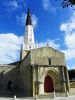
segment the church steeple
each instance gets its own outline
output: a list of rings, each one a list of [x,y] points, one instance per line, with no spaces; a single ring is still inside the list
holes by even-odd
[[[27,17],[26,21],[26,25],[32,25],[31,17],[30,10],[28,7]]]
[[[34,33],[32,23],[30,11],[30,9],[28,9],[26,21],[25,33],[24,37],[23,46],[23,50],[28,50],[28,51],[35,48],[35,46]]]

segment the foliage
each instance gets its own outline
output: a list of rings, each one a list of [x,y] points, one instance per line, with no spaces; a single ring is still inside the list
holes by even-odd
[[[75,69],[71,69],[73,70],[68,70],[69,76],[69,78],[70,80],[75,79]]]
[[[63,7],[64,9],[66,7],[75,5],[75,0],[63,0],[61,4]]]

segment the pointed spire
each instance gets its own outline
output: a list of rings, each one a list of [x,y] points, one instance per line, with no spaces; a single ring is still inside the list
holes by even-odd
[[[28,7],[27,17],[26,21],[26,25],[32,25],[31,17],[30,10]]]

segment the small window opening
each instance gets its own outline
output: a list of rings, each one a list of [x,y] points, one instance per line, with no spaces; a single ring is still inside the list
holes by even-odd
[[[29,49],[31,49],[31,46],[29,46]]]
[[[51,59],[49,57],[48,62],[49,60],[49,65],[51,65]]]

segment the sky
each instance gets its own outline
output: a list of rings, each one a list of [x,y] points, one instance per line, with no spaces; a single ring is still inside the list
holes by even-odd
[[[39,44],[40,45],[46,46],[48,44],[52,47],[56,49],[65,53],[66,64],[69,70],[70,69],[75,69],[75,12],[74,7],[72,7],[62,8],[61,3],[60,5],[60,0],[24,0],[0,0],[0,64],[6,64],[14,62],[19,60],[20,58],[20,54],[21,46],[23,42],[23,37],[25,33],[25,28],[26,16],[28,8],[30,8],[30,10],[32,17],[33,29],[34,27],[35,42]]]

